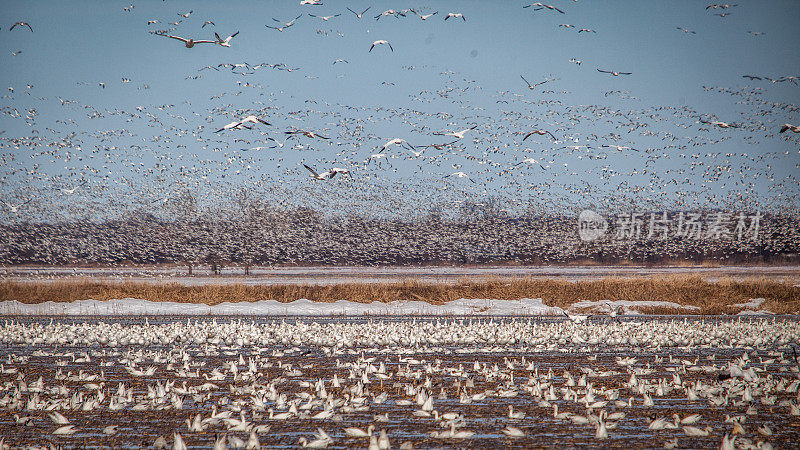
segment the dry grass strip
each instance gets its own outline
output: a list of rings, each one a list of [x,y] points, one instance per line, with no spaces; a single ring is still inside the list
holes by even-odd
[[[572,282],[558,279],[526,278],[466,279],[456,283],[441,283],[410,281],[379,283],[345,283],[325,285],[303,284],[253,285],[237,284],[223,284],[196,286],[187,286],[177,283],[129,282],[101,282],[89,280],[71,280],[44,282],[28,281],[0,281],[0,300],[15,300],[25,303],[39,303],[47,301],[68,302],[87,299],[104,300],[126,298],[187,303],[201,303],[211,305],[227,302],[270,300],[288,302],[303,298],[319,302],[346,300],[363,303],[416,300],[439,304],[461,298],[476,299],[499,299],[542,298],[547,305],[565,307],[582,300],[599,301],[605,300],[666,301],[699,307],[695,312],[705,314],[714,314],[738,312],[732,305],[756,298],[766,298],[762,307],[776,313],[795,313],[800,310],[800,288],[791,283],[768,279],[746,279],[722,278],[715,281],[708,281],[697,275],[657,275],[645,277],[612,277]]]

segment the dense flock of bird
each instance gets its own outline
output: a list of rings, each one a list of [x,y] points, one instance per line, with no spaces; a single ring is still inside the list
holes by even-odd
[[[7,264],[32,264],[61,265],[74,263],[107,265],[168,263],[193,266],[237,266],[247,271],[251,265],[355,265],[359,266],[441,264],[487,264],[505,262],[528,264],[567,263],[592,259],[606,264],[624,261],[667,263],[678,260],[735,264],[757,261],[781,264],[797,263],[800,252],[800,219],[793,216],[765,216],[760,220],[758,236],[754,239],[752,233],[743,234],[740,240],[734,232],[735,217],[728,226],[729,235],[721,238],[707,237],[709,221],[704,218],[700,237],[675,235],[676,226],[671,226],[668,239],[663,239],[661,231],[650,236],[648,216],[640,216],[631,231],[641,226],[639,235],[617,237],[618,224],[609,216],[609,230],[600,240],[581,242],[576,216],[542,216],[531,214],[522,217],[504,216],[498,202],[484,205],[466,204],[462,216],[452,219],[436,215],[418,216],[408,220],[371,219],[358,216],[329,219],[312,210],[276,210],[247,197],[240,199],[245,206],[233,204],[227,207],[240,212],[233,214],[220,211],[218,216],[195,217],[192,213],[178,212],[169,220],[159,220],[149,216],[135,216],[124,220],[101,223],[16,224],[0,225],[0,260]],[[309,178],[327,181],[351,176],[338,167],[319,173],[309,166],[305,170]],[[677,220],[674,213],[668,218]]]
[[[274,49],[275,62],[231,61],[225,53],[243,44],[246,33],[196,11],[162,9],[158,15],[132,4],[118,13],[142,21],[142,46],[169,46],[172,39],[181,43],[189,56],[208,61],[198,48],[215,49],[220,62],[187,69],[185,88],[208,93],[208,102],[146,103],[132,108],[99,99],[95,90],[146,99],[150,81],[122,74],[120,83],[109,80],[79,81],[74,90],[56,98],[40,96],[32,83],[10,86],[0,105],[0,178],[3,221],[113,220],[133,210],[159,214],[189,189],[204,209],[230,201],[233,192],[244,190],[272,205],[309,208],[337,215],[369,213],[397,217],[434,205],[457,209],[466,201],[481,203],[489,197],[501,198],[507,209],[519,212],[534,207],[546,212],[573,208],[576,203],[619,208],[641,205],[650,208],[741,208],[758,200],[773,210],[797,209],[798,107],[790,101],[775,101],[771,88],[797,85],[797,75],[744,74],[740,87],[705,86],[704,93],[725,107],[715,112],[681,104],[649,105],[624,88],[624,81],[638,76],[633,67],[585,67],[585,55],[564,55],[587,80],[604,76],[620,79],[612,84],[596,79],[604,103],[577,104],[569,100],[572,87],[557,74],[522,73],[520,82],[489,93],[468,73],[452,71],[423,56],[418,65],[397,66],[395,79],[379,80],[387,90],[397,91],[403,78],[424,75],[436,81],[423,90],[406,88],[409,98],[402,104],[356,104],[283,91],[294,76],[314,80],[332,74],[311,73],[291,63],[293,55]],[[346,78],[362,68],[350,63],[358,51],[387,66],[405,43],[380,38],[389,21],[419,20],[443,33],[472,24],[469,12],[424,8],[388,9],[345,7],[304,0],[288,17],[269,17],[258,39],[267,39],[275,33],[291,33],[297,39],[342,39],[344,32],[333,27],[345,21],[368,27],[363,49],[342,48],[329,56],[335,78]],[[562,20],[582,4],[558,5],[534,3],[515,6],[542,20]],[[18,21],[1,31],[37,40],[36,22]],[[602,36],[602,28],[552,22],[555,30],[575,31],[582,36]],[[711,4],[705,14],[725,16],[746,6]],[[761,32],[748,30],[751,39],[770,39]],[[703,34],[677,27],[693,37]]]
[[[153,319],[149,321],[6,320],[0,329],[0,448],[51,446],[135,446],[182,449],[192,446],[253,449],[286,447],[390,449],[439,446],[523,448],[566,445],[615,446],[625,441],[634,446],[681,448],[763,449],[791,446],[800,434],[800,360],[795,349],[800,342],[800,322],[794,319],[598,321],[576,315],[565,321],[473,319],[333,321],[329,322]]]

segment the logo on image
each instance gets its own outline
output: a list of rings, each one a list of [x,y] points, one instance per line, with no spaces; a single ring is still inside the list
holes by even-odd
[[[608,223],[604,217],[592,210],[584,210],[579,214],[578,221],[578,232],[581,240],[587,242],[595,240],[604,234],[608,228]]]

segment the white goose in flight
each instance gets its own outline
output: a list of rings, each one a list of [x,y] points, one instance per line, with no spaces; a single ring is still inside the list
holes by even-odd
[[[407,142],[406,140],[398,138],[394,138],[386,142],[382,147],[380,151],[381,152],[382,152],[392,145],[400,145],[404,144],[407,145],[413,149],[414,149],[414,146]]]
[[[346,9],[353,13],[359,19],[361,19],[366,12],[371,8],[371,6],[367,8],[360,13],[358,13],[348,7]]]
[[[639,149],[633,148],[629,146],[624,146],[609,144],[603,144],[602,143],[601,148],[613,148],[618,150],[619,151],[627,150],[640,151]]]
[[[302,130],[294,130],[290,131],[285,131],[284,133],[288,135],[296,135],[301,134],[306,137],[310,138],[331,139],[328,137],[326,137],[322,135],[312,131]]]
[[[82,186],[86,184],[86,180],[83,180],[82,182],[76,185],[70,189],[64,188],[59,189],[65,194],[71,195],[75,192],[77,188]]]
[[[793,125],[789,124],[785,124],[780,128],[780,133],[783,133],[787,131],[791,131],[795,133],[800,133],[800,126]]]
[[[330,170],[321,173],[317,173],[314,169],[304,163],[303,165],[306,169],[311,172],[311,178],[318,180],[327,180],[332,179],[335,175],[340,173],[344,175],[350,174],[350,170],[346,169],[335,167]]]
[[[373,48],[377,45],[381,45],[383,44],[388,45],[391,51],[393,52],[393,48],[389,42],[385,40],[377,40],[373,42],[370,48],[369,52],[371,52]]]
[[[300,15],[288,22],[282,22],[277,19],[273,18],[272,20],[277,22],[281,24],[281,26],[280,27],[276,27],[268,25],[265,25],[265,27],[277,30],[281,32],[285,30],[285,29],[290,27],[303,15]]]
[[[525,81],[529,88],[529,89],[533,90],[538,86],[546,83],[552,80],[546,79],[543,81],[538,82],[534,84],[532,84],[521,75],[519,76]]]
[[[602,73],[606,73],[610,74],[614,76],[625,75],[630,75],[633,73],[623,72],[612,71],[602,70],[598,68],[597,67],[597,71]]]
[[[546,170],[546,168],[537,160],[533,158],[526,158],[513,166],[518,166],[522,164],[535,164],[539,165],[542,169],[542,170]]]
[[[254,124],[261,123],[267,125],[271,125],[270,123],[253,115],[249,115],[243,119],[236,121],[230,123],[224,126],[215,132],[216,133],[229,129],[241,129],[242,127],[250,129],[251,128],[243,125],[250,122]]]
[[[534,7],[534,11],[538,11],[542,9],[547,9],[556,11],[560,13],[565,14],[566,13],[562,10],[558,8],[551,5],[547,5],[538,2],[528,5],[522,7],[525,8]]]
[[[550,132],[545,130],[532,130],[525,135],[522,140],[524,141],[529,137],[534,134],[539,135],[550,135],[553,139],[553,140],[557,142],[557,140],[555,136]]]
[[[463,15],[462,13],[454,13],[450,12],[452,13],[448,13],[444,20],[447,20],[452,17],[453,18],[457,19],[460,18],[464,21],[466,21],[466,19]]]
[[[715,120],[711,121],[703,120],[705,119],[700,118],[699,121],[701,123],[707,124],[721,128],[725,129],[730,128],[739,128],[739,125],[734,123],[729,123]]]
[[[156,33],[152,33],[157,35],[167,37],[173,39],[178,40],[184,43],[186,48],[192,48],[195,44],[208,43],[214,44],[219,42],[218,41],[208,40],[195,40],[192,38],[185,38],[166,34]]]
[[[23,27],[27,26],[30,30],[32,33],[33,31],[31,26],[29,23],[22,21],[17,21],[19,22],[15,22],[10,28],[9,31],[11,31],[17,26]]]
[[[414,9],[410,9],[410,11],[419,16],[421,20],[425,21],[438,13],[438,11],[428,14],[421,14],[417,13]]]
[[[465,135],[465,133],[478,127],[475,125],[471,127],[457,132],[439,133],[435,133],[433,134],[444,136],[451,136],[455,137],[459,139],[463,139]]]
[[[14,205],[10,203],[3,201],[4,204],[9,208],[11,212],[16,213],[18,213],[20,208],[25,205],[29,203],[34,198],[32,198],[18,205]]]
[[[311,14],[307,14],[310,16],[316,18],[318,18],[324,21],[327,21],[333,18],[340,16],[342,14],[337,14],[329,16],[319,16]]]
[[[229,36],[225,39],[224,40],[215,32],[214,34],[216,39],[217,39],[216,43],[224,47],[230,47],[230,42],[233,38],[239,34],[239,30],[237,32]]]
[[[446,178],[451,177],[464,178],[468,179],[470,182],[475,183],[475,181],[470,178],[466,173],[459,171],[458,171],[443,177]]]

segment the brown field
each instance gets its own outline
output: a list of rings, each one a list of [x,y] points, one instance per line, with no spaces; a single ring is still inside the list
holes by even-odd
[[[717,314],[738,312],[732,305],[756,298],[766,298],[762,307],[776,313],[795,313],[800,310],[800,288],[793,283],[771,279],[749,279],[719,278],[711,282],[697,275],[657,275],[646,277],[610,277],[599,279],[572,281],[538,278],[509,278],[465,279],[455,283],[439,283],[412,281],[377,283],[302,284],[249,285],[241,284],[223,284],[188,286],[177,283],[127,282],[94,281],[82,279],[44,282],[34,281],[0,281],[0,300],[14,300],[30,304],[48,301],[65,302],[88,299],[103,300],[126,298],[214,305],[224,302],[271,300],[288,302],[304,298],[319,302],[331,302],[342,300],[364,303],[416,300],[439,304],[461,298],[474,299],[501,299],[542,298],[547,305],[565,308],[578,301],[589,300],[669,301],[701,308],[693,312],[700,314]],[[644,312],[656,314],[673,312],[657,307]]]

